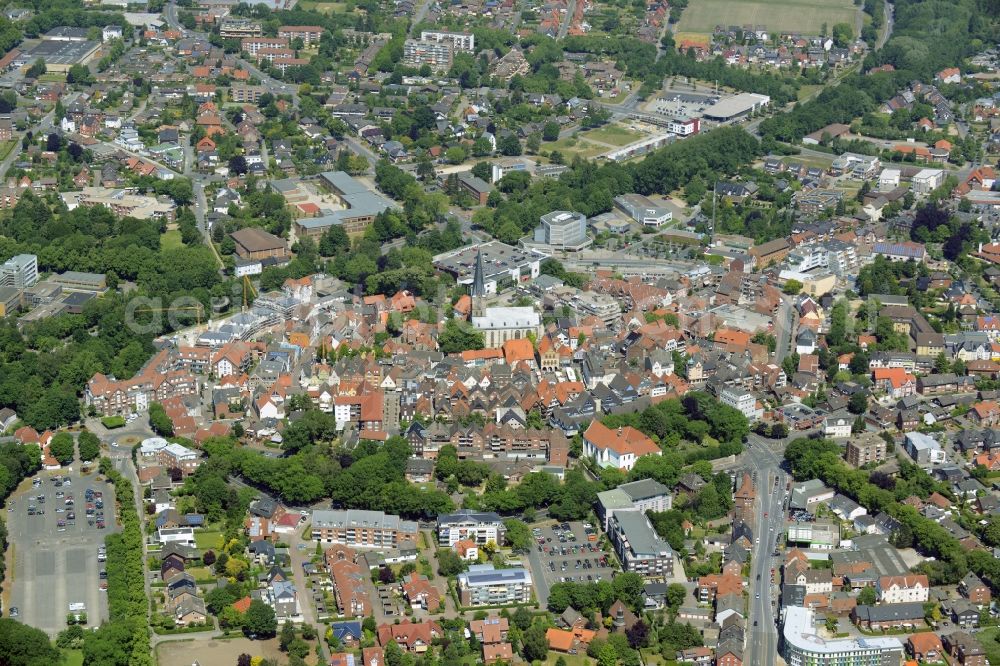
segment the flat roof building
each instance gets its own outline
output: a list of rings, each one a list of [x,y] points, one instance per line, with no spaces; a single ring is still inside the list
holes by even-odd
[[[494,512],[477,512],[466,508],[453,513],[440,515],[437,520],[439,546],[454,547],[457,542],[463,540],[470,540],[482,545],[492,541],[498,546],[503,545],[506,529],[500,515]]]
[[[66,272],[52,276],[47,280],[59,285],[64,291],[71,292],[85,292],[102,293],[107,290],[106,274],[74,271],[66,271]]]
[[[418,529],[417,522],[403,520],[398,516],[379,511],[353,510],[313,510],[311,524],[312,538],[321,542],[344,544],[355,547],[396,548],[400,542],[406,540],[415,541]]]
[[[508,286],[532,280],[540,275],[540,263],[546,257],[538,252],[522,250],[498,241],[492,241],[485,243],[468,246],[440,254],[433,258],[434,267],[449,273],[455,277],[458,284],[471,285],[473,281],[477,254],[482,254],[484,288],[486,295],[496,294]]]
[[[531,600],[532,582],[529,572],[522,567],[496,570],[492,564],[471,565],[469,570],[458,575],[458,591],[462,606],[495,606],[526,603]]]
[[[614,205],[624,212],[637,222],[645,226],[659,227],[672,220],[672,213],[669,209],[657,205],[645,196],[637,194],[624,194],[614,198]]]
[[[534,233],[534,242],[551,246],[556,249],[569,250],[581,249],[590,243],[586,230],[586,217],[581,213],[565,211],[553,211],[540,217],[540,223]]]
[[[0,264],[0,286],[11,287],[22,290],[35,284],[38,280],[37,256],[29,254],[19,254]]]
[[[824,666],[828,665],[847,666],[879,666],[883,664],[899,664],[903,656],[903,645],[898,639],[891,637],[865,637],[829,640],[819,637],[815,622],[815,612],[811,609],[794,606],[786,606],[783,629],[783,640],[784,658],[789,666]]]
[[[673,553],[670,545],[657,534],[644,514],[632,511],[614,511],[609,522],[608,534],[625,571],[633,571],[652,578],[670,578],[673,574]]]
[[[723,99],[710,107],[706,108],[703,114],[705,118],[719,122],[729,122],[747,116],[770,105],[770,96],[753,93],[742,93],[733,97]]]
[[[328,171],[320,174],[319,178],[326,188],[337,197],[345,209],[312,218],[301,218],[295,221],[297,237],[308,236],[318,240],[330,226],[340,225],[349,234],[363,233],[375,220],[379,213],[398,207],[395,202],[372,190],[359,181],[342,171]]]
[[[100,43],[96,41],[82,40],[45,39],[18,57],[18,61],[22,66],[29,65],[40,59],[45,61],[47,72],[68,72],[73,65],[88,63],[98,51]]]

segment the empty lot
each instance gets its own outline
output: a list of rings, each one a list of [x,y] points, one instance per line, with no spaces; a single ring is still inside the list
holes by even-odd
[[[835,23],[848,23],[854,28],[858,9],[851,0],[736,0],[692,0],[683,13],[677,31],[696,33],[712,33],[717,25],[731,26],[764,25],[768,31],[794,32],[818,35],[825,23],[828,35]]]
[[[96,475],[84,477],[77,473],[69,476],[73,484],[56,489],[50,479],[54,475],[42,472],[43,484],[38,488],[28,487],[15,494],[8,503],[8,524],[14,559],[12,592],[9,606],[19,608],[19,620],[54,635],[65,628],[69,603],[85,603],[89,626],[95,626],[107,618],[106,593],[99,590],[99,566],[96,549],[103,543],[105,535],[116,529],[113,492],[108,484],[96,481]],[[89,525],[85,513],[84,493],[88,487],[104,493],[106,529],[100,530]],[[46,502],[35,504],[46,509],[43,515],[28,516],[29,496],[46,495]],[[77,513],[75,525],[67,524],[64,531],[59,531],[57,520],[64,519],[72,508]],[[74,496],[75,507],[65,507],[65,498],[56,499],[55,494],[59,490]],[[57,513],[57,508],[64,508],[64,513]]]

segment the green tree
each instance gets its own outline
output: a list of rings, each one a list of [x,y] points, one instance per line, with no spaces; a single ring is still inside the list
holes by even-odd
[[[794,279],[788,279],[782,289],[783,293],[790,295],[796,295],[800,293],[804,285],[799,281]]]
[[[173,424],[162,405],[158,403],[151,403],[149,407],[149,423],[154,432],[164,437],[169,437],[173,436]]]
[[[72,435],[66,432],[62,432],[55,435],[51,440],[49,446],[50,453],[61,465],[66,466],[72,463],[75,455],[75,443]]]
[[[520,156],[522,153],[522,147],[520,142],[516,135],[512,133],[509,133],[497,139],[497,146],[500,153],[505,156]]]
[[[100,442],[99,438],[88,430],[84,430],[79,434],[77,442],[81,461],[91,461],[96,459],[100,454]]]
[[[440,549],[437,551],[438,571],[440,575],[449,577],[457,575],[466,570],[467,566],[466,562],[459,557],[452,549]]]
[[[34,61],[25,72],[25,76],[28,78],[38,78],[47,72],[47,67],[44,59],[40,58]]]
[[[549,647],[548,641],[545,634],[545,629],[540,625],[534,625],[524,632],[522,644],[522,655],[526,661],[532,662],[545,660]]]
[[[867,411],[868,407],[868,396],[866,392],[862,390],[860,390],[852,394],[848,402],[848,409],[851,413],[861,415]]]
[[[508,519],[504,521],[506,529],[506,533],[505,537],[508,543],[515,552],[526,552],[531,548],[532,540],[531,533],[527,525],[523,521],[514,519]]]
[[[251,637],[266,638],[272,637],[276,634],[277,628],[277,623],[274,611],[270,606],[263,602],[255,599],[251,602],[245,615],[244,630],[247,635]]]
[[[445,353],[455,353],[468,350],[484,349],[484,341],[483,334],[467,325],[461,324],[458,320],[450,319],[446,324],[438,339],[438,344],[441,351]]]
[[[557,141],[559,137],[560,131],[559,125],[555,122],[550,121],[545,123],[542,130],[542,139],[547,142]]]
[[[42,631],[8,618],[1,618],[0,623],[0,664],[7,666],[43,666],[61,663],[61,655],[51,644],[47,636]]]

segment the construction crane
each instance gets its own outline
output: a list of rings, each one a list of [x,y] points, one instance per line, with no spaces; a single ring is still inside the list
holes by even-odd
[[[154,313],[194,311],[196,315],[196,321],[198,326],[200,327],[204,308],[200,303],[196,305],[188,306],[179,306],[164,308],[139,308],[135,310],[135,314],[142,313]]]
[[[244,275],[243,278],[243,303],[242,308],[245,313],[249,306],[250,296],[256,298],[258,294],[256,290],[253,286],[248,276]]]

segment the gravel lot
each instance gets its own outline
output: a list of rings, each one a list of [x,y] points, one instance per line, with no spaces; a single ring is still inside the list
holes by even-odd
[[[97,561],[98,546],[103,544],[105,535],[117,529],[114,510],[114,495],[110,485],[96,480],[96,473],[83,478],[78,472],[64,475],[72,484],[56,488],[52,480],[60,474],[44,471],[39,474],[43,484],[36,488],[28,484],[12,496],[7,505],[7,519],[14,559],[13,586],[9,606],[19,608],[19,620],[54,635],[65,628],[70,603],[85,603],[89,626],[98,626],[108,615],[106,593],[99,589],[99,571],[104,566]],[[101,530],[89,525],[85,513],[85,492],[88,487],[103,493],[106,528]],[[65,506],[65,498],[55,498],[58,491],[73,495],[74,506]],[[28,515],[29,502],[46,511],[43,515]],[[28,500],[43,493],[46,499],[44,503]],[[75,525],[67,520],[70,510],[76,513]],[[62,529],[56,523],[61,519],[67,522]]]

